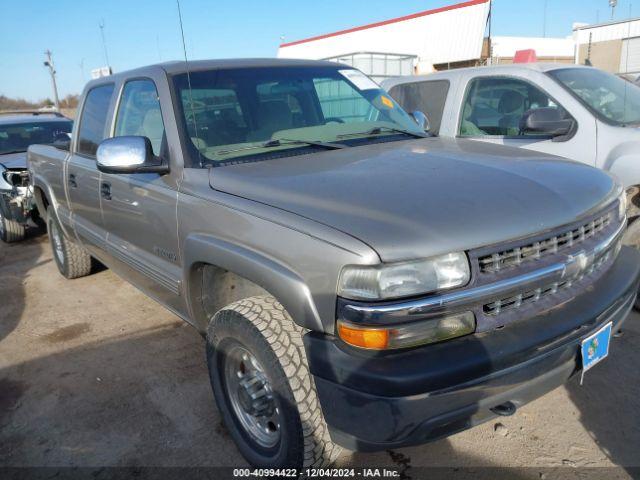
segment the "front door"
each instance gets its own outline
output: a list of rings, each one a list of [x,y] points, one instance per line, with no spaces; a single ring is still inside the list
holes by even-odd
[[[527,149],[568,158],[591,165],[595,165],[596,157],[596,125],[594,117],[582,118],[574,118],[578,124],[577,129],[570,138],[556,138],[520,130],[520,122],[526,111],[542,108],[558,109],[564,118],[572,117],[571,112],[538,86],[522,78],[498,76],[479,76],[472,79],[468,84],[463,102],[462,116],[458,128],[458,135],[476,140]]]
[[[99,144],[105,137],[107,130],[107,120],[114,89],[114,84],[105,84],[93,88],[86,94],[79,121],[78,131],[70,158],[66,166],[65,177],[70,212],[64,208],[58,208],[59,220],[64,224],[68,225],[72,223],[80,240],[92,254],[102,257],[105,244],[106,233],[103,227],[99,193],[99,188],[101,175],[96,166],[96,152]]]
[[[109,232],[108,245],[110,252],[131,281],[151,296],[170,306],[179,306],[181,270],[179,261],[176,212],[177,200],[177,190],[174,176],[151,173],[113,174],[103,173],[100,182],[100,192],[105,229]],[[114,136],[141,136],[149,138],[155,155],[169,158],[163,118],[156,86],[153,80],[144,78],[127,81],[123,86],[115,117]]]

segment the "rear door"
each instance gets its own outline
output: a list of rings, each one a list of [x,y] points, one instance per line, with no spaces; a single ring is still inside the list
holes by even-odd
[[[65,178],[67,195],[71,212],[64,208],[57,208],[59,219],[63,224],[69,225],[71,221],[78,237],[93,254],[100,257],[105,245],[106,235],[103,225],[100,204],[99,188],[101,175],[96,166],[96,153],[99,143],[107,136],[108,128],[107,121],[113,97],[114,84],[105,84],[94,87],[87,92],[82,107],[78,127],[71,154],[66,165]]]
[[[443,79],[439,80],[421,81],[404,83],[394,86],[389,90],[389,94],[394,98],[405,111],[410,112],[420,111],[426,114],[429,120],[431,133],[438,135],[442,124],[444,111],[450,88],[450,84],[449,80]]]
[[[176,302],[180,292],[181,271],[178,250],[176,209],[177,205],[177,188],[180,172],[170,158],[163,117],[156,81],[150,78],[138,78],[125,81],[120,88],[120,94],[116,109],[113,136],[141,136],[149,138],[155,155],[165,157],[171,166],[171,173],[164,175],[153,173],[115,174],[102,173],[100,192],[105,227],[108,232],[108,247],[111,255],[129,280],[150,295],[171,307],[180,305]]]

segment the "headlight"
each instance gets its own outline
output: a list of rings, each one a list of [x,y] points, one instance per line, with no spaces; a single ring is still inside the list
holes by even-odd
[[[623,220],[624,219],[626,215],[627,205],[627,197],[626,192],[623,188],[621,195],[620,193],[619,197],[618,214],[619,220]]]
[[[359,326],[352,323],[338,320],[338,334],[344,342],[355,347],[373,350],[385,350],[405,348],[448,340],[474,333],[476,326],[475,317],[472,312],[462,312],[462,313],[391,327],[373,327]]]
[[[338,284],[338,295],[345,298],[359,300],[378,300],[398,298],[422,294],[465,285],[469,282],[470,276],[469,261],[464,253],[452,253],[424,260],[374,266],[348,266],[342,269]]]

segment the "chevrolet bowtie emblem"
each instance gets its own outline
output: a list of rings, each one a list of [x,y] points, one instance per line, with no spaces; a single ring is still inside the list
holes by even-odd
[[[594,258],[593,254],[587,254],[584,250],[573,255],[569,255],[565,264],[565,268],[563,273],[562,278],[570,278],[574,277],[578,275],[587,269],[593,262]]]

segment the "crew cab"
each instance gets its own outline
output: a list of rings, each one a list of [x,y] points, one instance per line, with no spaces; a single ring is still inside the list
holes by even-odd
[[[98,79],[87,84],[69,144],[29,148],[29,170],[40,211],[45,211],[55,260],[62,275],[73,279],[90,273],[94,257],[186,321],[203,334],[214,397],[229,432],[247,461],[255,466],[301,468],[331,464],[342,449],[372,451],[419,444],[463,430],[499,415],[511,415],[522,405],[593,367],[607,355],[611,334],[621,327],[637,295],[640,253],[619,243],[626,222],[624,189],[612,176],[592,167],[525,150],[464,140],[431,137],[388,94],[358,70],[334,63],[302,60],[245,59],[163,63]]]
[[[517,147],[564,157],[611,172],[619,178],[627,191],[629,228],[625,235],[625,243],[640,247],[640,200],[640,87],[631,82],[593,67],[552,63],[519,64],[488,66],[451,70],[428,75],[399,77],[385,80],[381,84],[402,107],[409,111],[418,110],[426,113],[433,134],[451,138],[465,138],[490,143]]]
[[[72,122],[59,113],[45,113],[37,111],[14,111],[10,112],[0,112],[0,240],[8,243],[22,240],[30,220],[37,225],[42,221],[33,200],[32,189],[29,183],[26,161],[28,146],[35,143],[52,144],[57,140],[65,139],[71,131]]]

